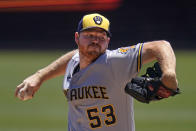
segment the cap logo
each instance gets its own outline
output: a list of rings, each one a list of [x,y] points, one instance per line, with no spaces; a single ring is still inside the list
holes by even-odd
[[[101,25],[102,21],[102,18],[100,16],[96,16],[93,18],[94,22],[98,25]]]

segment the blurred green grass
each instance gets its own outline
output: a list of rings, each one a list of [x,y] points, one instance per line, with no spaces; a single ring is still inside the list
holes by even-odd
[[[50,80],[42,85],[42,87],[36,95],[33,100],[23,102],[18,100],[14,96],[15,87],[24,79],[28,76],[47,65],[57,58],[64,54],[66,51],[19,51],[1,50],[0,53],[0,131],[63,131],[67,130],[67,103],[65,98],[62,92],[62,85],[63,77],[60,77]],[[196,97],[196,90],[194,82],[196,71],[193,67],[196,67],[196,51],[176,51],[177,63],[177,76],[179,81],[179,85],[182,91],[182,94],[172,98],[149,104],[143,104],[135,101],[135,114],[136,130],[139,131],[177,131],[175,130],[182,131],[196,131],[196,103],[195,105]],[[142,72],[144,72],[145,68],[151,64],[144,66]]]

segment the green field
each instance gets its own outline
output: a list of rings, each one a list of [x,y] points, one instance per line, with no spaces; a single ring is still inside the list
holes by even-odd
[[[39,69],[42,68],[60,56],[65,52],[61,51],[11,51],[1,50],[0,53],[0,131],[67,131],[67,103],[65,98],[62,92],[62,83],[63,77],[56,78],[47,82],[42,85],[42,87],[36,95],[32,100],[23,102],[18,99],[14,97],[15,88],[23,79]],[[172,98],[149,104],[143,104],[135,101],[135,113],[136,131],[196,131],[196,88],[194,82],[196,71],[195,69],[196,65],[196,51],[176,51],[177,63],[177,75],[182,94]]]

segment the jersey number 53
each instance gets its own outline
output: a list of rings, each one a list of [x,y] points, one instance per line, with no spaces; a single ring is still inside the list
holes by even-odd
[[[98,107],[92,107],[87,109],[87,116],[90,122],[89,123],[90,127],[93,128],[93,129],[102,127],[102,121],[99,114],[101,113],[104,114],[105,117],[103,121],[105,125],[106,126],[110,126],[116,123],[116,117],[113,105],[109,104],[111,105],[105,105],[101,107],[101,111],[100,113]]]

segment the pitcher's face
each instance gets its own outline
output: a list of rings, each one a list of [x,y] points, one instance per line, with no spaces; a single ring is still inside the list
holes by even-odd
[[[75,34],[75,40],[78,46],[79,52],[88,57],[96,58],[97,57],[104,53],[108,47],[108,46],[110,39],[107,35],[107,33],[103,30],[99,28],[91,28],[89,29],[88,29],[79,33],[77,31]]]

